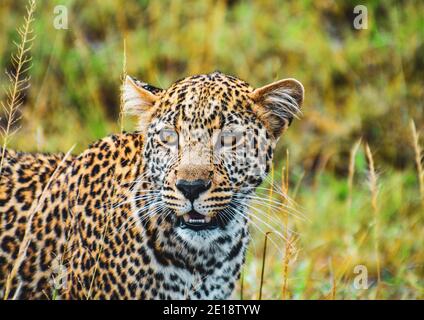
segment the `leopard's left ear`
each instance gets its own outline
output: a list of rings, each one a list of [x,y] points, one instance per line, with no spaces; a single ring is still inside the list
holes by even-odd
[[[304,88],[302,84],[295,79],[290,78],[271,83],[263,87],[256,89],[248,95],[254,102],[253,108],[259,117],[276,140],[288,128],[294,117],[298,118],[304,98]]]
[[[123,102],[123,111],[128,114],[135,115],[139,117],[139,128],[140,130],[144,129],[147,125],[153,110],[154,103],[159,99],[160,94],[163,90],[152,86],[129,76],[127,76],[124,83],[122,88]]]

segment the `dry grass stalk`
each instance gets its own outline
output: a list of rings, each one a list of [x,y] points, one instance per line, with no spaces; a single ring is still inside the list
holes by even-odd
[[[332,257],[330,257],[329,260],[329,265],[331,280],[331,291],[330,296],[331,300],[335,300],[336,296],[337,289],[336,282],[336,277],[334,272],[333,261]]]
[[[286,153],[286,164],[282,166],[281,173],[281,191],[285,196],[281,195],[281,200],[282,208],[281,212],[283,212],[284,218],[284,223],[287,233],[289,229],[289,213],[285,210],[284,206],[289,204],[288,198],[289,190],[289,152],[287,148]]]
[[[355,160],[357,152],[360,146],[361,142],[362,139],[360,137],[353,146],[350,151],[349,165],[348,178],[348,198],[347,200],[348,212],[350,212],[352,202],[353,186],[353,181],[355,170]]]
[[[282,299],[285,300],[288,298],[288,283],[289,265],[292,260],[295,251],[294,247],[294,243],[296,239],[291,235],[289,235],[285,245],[285,251],[283,265],[283,278],[282,295]]]
[[[122,133],[124,130],[124,89],[125,83],[127,76],[127,53],[126,44],[126,40],[124,37],[123,44],[123,68],[121,77],[121,81],[120,102],[120,111],[119,116],[120,132]]]
[[[265,264],[267,248],[267,242],[269,234],[273,233],[271,232],[266,232],[265,235],[263,252],[262,261],[262,265],[260,281],[260,286],[259,291],[258,300],[262,300],[262,293],[264,278]]]
[[[34,20],[34,13],[36,8],[36,4],[35,0],[29,0],[26,9],[26,14],[23,25],[17,29],[20,39],[19,43],[13,42],[17,49],[17,52],[11,56],[11,63],[14,70],[6,73],[9,79],[9,86],[5,89],[6,97],[6,102],[0,102],[6,119],[6,124],[0,128],[2,139],[2,147],[0,163],[0,175],[2,171],[6,149],[11,137],[18,130],[13,128],[20,119],[19,113],[19,109],[22,105],[24,101],[24,93],[27,88],[28,90],[30,77],[26,75],[32,66],[31,62],[32,58],[29,53],[32,47],[32,43],[35,37],[33,34],[32,24]]]
[[[282,167],[281,174],[281,188],[283,192],[283,193],[288,194],[289,188],[289,152],[287,148],[286,153],[286,165]],[[281,200],[285,201],[286,199],[284,198]]]
[[[271,203],[273,198],[273,194],[274,182],[275,179],[274,174],[274,166],[272,162],[271,164],[270,181],[270,186],[268,192],[268,203]],[[267,218],[269,223],[269,217],[270,217],[272,213],[272,209],[271,206],[268,206],[267,211]]]
[[[375,169],[372,153],[368,144],[366,144],[365,147],[366,155],[368,160],[369,170],[369,186],[371,193],[371,203],[374,215],[374,228],[375,246],[375,250],[377,269],[377,297],[379,291],[381,280],[379,249],[379,230],[378,217],[379,213],[378,198],[378,186],[377,175]]]
[[[419,139],[420,137],[418,132],[417,132],[415,124],[413,120],[411,120],[410,125],[412,134],[414,150],[415,152],[415,159],[417,168],[419,185],[420,195],[421,199],[424,205],[424,171],[422,159],[423,157],[423,151],[419,143]]]
[[[286,184],[286,191],[288,195],[289,187],[289,163],[290,165],[289,158],[289,151],[290,150],[286,149],[286,174],[285,178]]]
[[[240,300],[244,300],[244,269],[242,269],[240,279]]]
[[[295,250],[294,243],[296,239],[289,233],[289,215],[283,208],[283,212],[285,212],[285,221],[284,221],[287,234],[287,239],[285,243],[285,251],[283,263],[283,276],[282,297],[283,301],[287,299],[288,291],[288,283],[289,265],[292,259]],[[289,151],[287,148],[286,153],[286,164],[282,168],[282,181],[281,186],[283,193],[288,196],[289,190]],[[281,201],[283,205],[288,203],[287,199],[283,197]]]
[[[282,193],[286,194],[287,193],[286,188],[286,176],[285,178],[286,172],[286,167],[283,165],[281,168],[281,189]],[[284,197],[281,197],[283,202],[284,201],[285,201]]]

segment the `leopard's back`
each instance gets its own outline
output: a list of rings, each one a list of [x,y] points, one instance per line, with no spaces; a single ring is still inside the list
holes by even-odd
[[[4,294],[6,280],[18,258],[18,252],[24,236],[28,221],[32,213],[35,212],[40,199],[47,184],[55,179],[51,179],[59,165],[64,158],[63,154],[28,153],[16,152],[12,150],[5,150],[0,178],[0,295]],[[67,157],[63,164],[71,163],[73,157]],[[44,197],[49,196],[45,193]]]
[[[7,291],[7,298],[31,299],[52,298],[52,294],[57,294],[63,298],[85,298],[90,294],[92,286],[102,282],[101,276],[110,274],[113,270],[100,264],[99,270],[94,262],[101,253],[108,254],[108,250],[104,244],[100,245],[103,240],[110,245],[116,259],[121,261],[122,257],[118,254],[117,235],[112,235],[110,239],[103,239],[103,231],[106,225],[105,218],[109,210],[113,211],[109,229],[114,225],[121,235],[135,232],[121,229],[122,222],[130,223],[122,214],[128,211],[128,204],[112,207],[119,201],[127,202],[125,198],[134,179],[131,174],[140,175],[137,154],[142,138],[137,134],[125,134],[116,136],[109,136],[93,144],[79,156],[21,153],[10,150],[5,152],[4,162],[0,185],[0,298],[4,298]],[[116,290],[112,291],[103,297],[112,297]],[[97,291],[91,297],[101,297]],[[12,281],[7,283],[10,273]],[[66,265],[66,271],[61,271]]]

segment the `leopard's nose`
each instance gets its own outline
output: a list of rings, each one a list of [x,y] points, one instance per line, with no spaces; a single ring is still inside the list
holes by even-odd
[[[176,184],[176,188],[189,200],[192,202],[197,198],[198,198],[201,193],[206,191],[207,190],[211,187],[211,180],[208,180],[199,179],[195,180],[177,180]]]

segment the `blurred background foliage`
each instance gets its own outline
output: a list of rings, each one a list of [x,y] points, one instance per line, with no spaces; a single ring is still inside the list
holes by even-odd
[[[375,297],[392,298],[423,297],[423,207],[420,203],[412,140],[409,123],[413,118],[419,130],[424,128],[424,1],[367,1],[368,29],[356,30],[353,26],[355,1],[236,1],[223,1],[49,0],[38,2],[34,29],[37,36],[31,52],[33,59],[31,87],[27,92],[19,130],[9,146],[26,151],[65,152],[76,143],[76,151],[82,151],[92,141],[119,130],[119,89],[123,67],[125,38],[127,73],[153,85],[165,88],[181,77],[218,70],[245,80],[254,86],[260,86],[281,78],[295,77],[305,85],[306,95],[302,120],[294,123],[278,146],[273,179],[280,183],[282,166],[286,165],[286,150],[289,150],[291,194],[309,220],[305,222],[294,219],[291,225],[299,234],[299,255],[293,263],[287,298],[322,298],[330,296],[335,283],[338,298]],[[379,238],[384,291],[359,291],[352,288],[353,267],[360,263],[369,266],[371,279],[376,276],[374,241],[372,236],[373,218],[367,181],[367,161],[361,147],[353,164],[356,171],[351,205],[346,209],[350,149],[359,138],[371,145],[379,179]],[[25,12],[25,1],[0,0],[0,70],[9,69],[12,43]],[[249,253],[244,286],[245,298],[255,298],[257,294],[263,235],[253,233],[257,249]],[[281,260],[277,254],[271,255],[264,281],[264,298],[281,298]],[[54,7],[63,4],[68,10],[68,30],[54,29]],[[125,128],[132,131],[134,122],[125,118]],[[3,85],[8,79],[2,73],[0,80]]]

